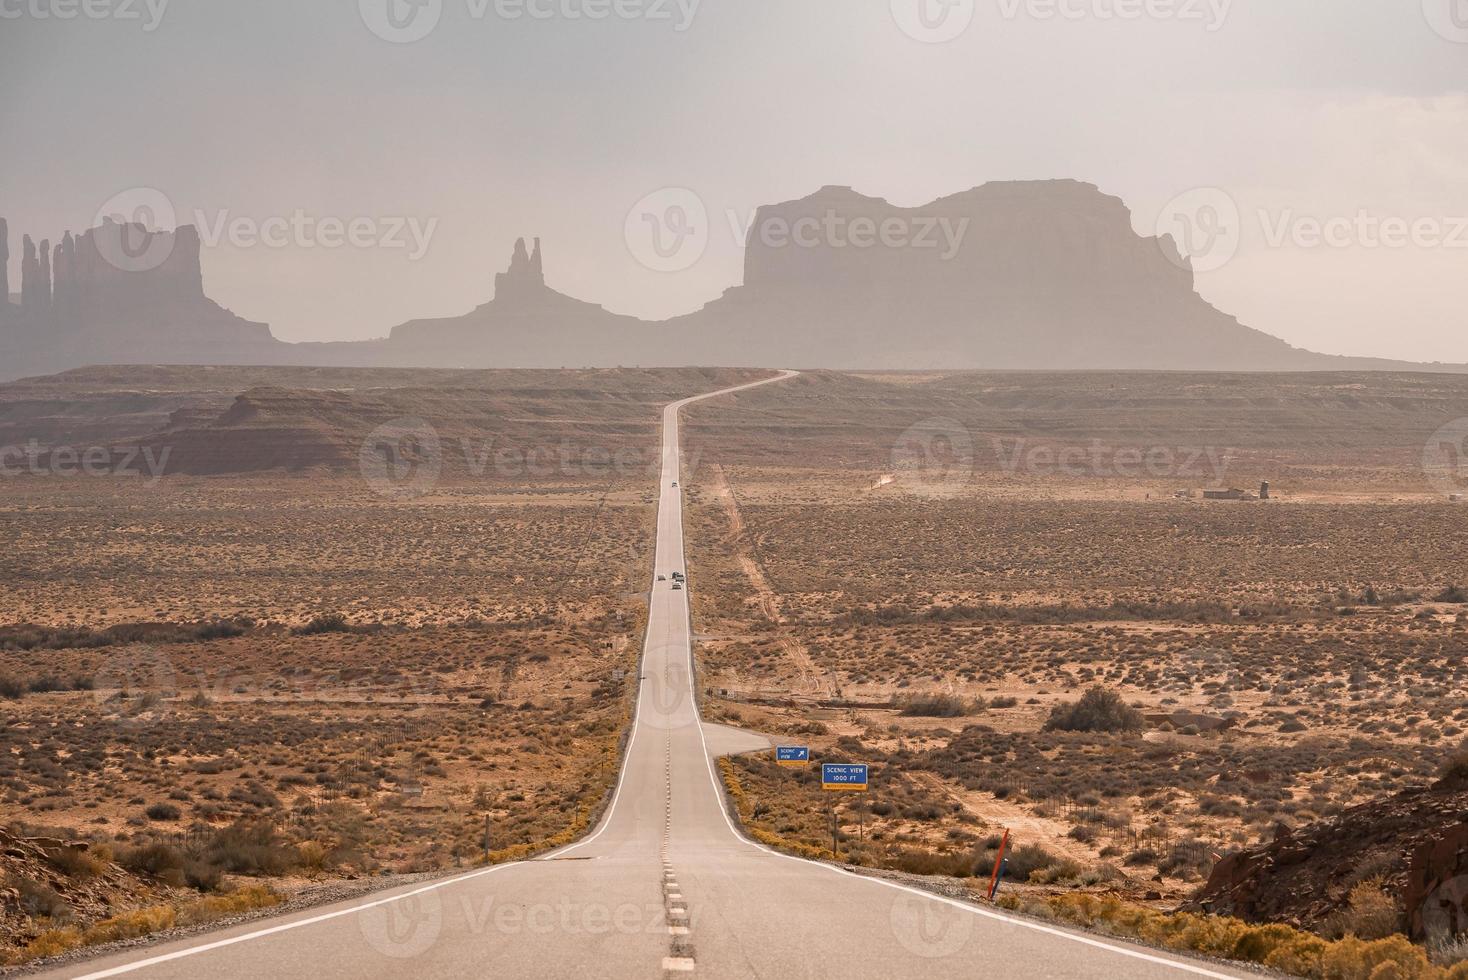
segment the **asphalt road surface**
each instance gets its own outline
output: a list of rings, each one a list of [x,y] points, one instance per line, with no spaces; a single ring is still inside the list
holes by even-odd
[[[721,726],[700,724],[693,697],[688,590],[702,587],[696,569],[688,569],[689,589],[673,590],[670,572],[684,570],[678,412],[690,399],[665,408],[656,565],[635,726],[613,802],[601,824],[585,840],[539,859],[499,866],[177,941],[101,957],[44,974],[53,977],[260,978],[638,978],[680,976],[730,978],[1081,978],[1241,977],[1255,975],[1053,927],[769,851],[741,837],[728,818],[716,779],[715,754],[759,747],[765,740]]]

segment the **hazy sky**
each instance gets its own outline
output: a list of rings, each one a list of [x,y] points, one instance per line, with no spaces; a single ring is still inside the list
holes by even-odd
[[[993,179],[1079,177],[1128,202],[1138,231],[1152,235],[1174,199],[1199,187],[1178,206],[1227,202],[1238,209],[1239,249],[1212,250],[1198,284],[1204,296],[1249,324],[1318,351],[1468,361],[1468,0],[359,0],[0,0],[0,214],[11,219],[12,283],[18,282],[19,233],[50,237],[86,227],[113,196],[140,187],[162,192],[181,222],[203,219],[228,233],[203,254],[206,288],[214,298],[290,340],[370,338],[411,317],[459,314],[486,300],[517,236],[542,235],[550,285],[616,311],[657,318],[692,310],[741,279],[742,243],[734,229],[752,208],[839,183],[910,206]],[[693,190],[709,210],[713,236],[701,260],[677,273],[648,270],[625,242],[626,215],[639,199],[668,186]],[[248,242],[249,224],[296,216],[359,223],[359,245],[321,247],[330,232],[290,231],[283,246]],[[394,218],[416,226],[428,247],[419,251]],[[1326,223],[1332,243],[1317,243],[1312,218]]]

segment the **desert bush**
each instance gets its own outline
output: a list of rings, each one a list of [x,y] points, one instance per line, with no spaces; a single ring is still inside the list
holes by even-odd
[[[1440,772],[1441,778],[1453,783],[1463,783],[1468,784],[1468,749],[1463,749],[1451,756],[1443,765]]]
[[[307,623],[293,630],[297,635],[315,635],[335,633],[349,633],[351,629],[344,615],[339,613],[331,613],[316,615]]]
[[[1457,604],[1463,604],[1468,603],[1468,592],[1459,586],[1454,585],[1448,587],[1436,597],[1435,601],[1444,603]]]
[[[28,690],[26,682],[9,674],[0,673],[0,698],[12,700],[17,700],[25,696]]]
[[[47,693],[67,691],[72,687],[69,683],[54,675],[48,674],[32,678],[26,685],[30,693]]]
[[[1327,930],[1335,938],[1350,936],[1367,941],[1387,938],[1398,932],[1401,927],[1404,913],[1399,901],[1384,889],[1382,879],[1372,879],[1356,884],[1349,892],[1347,907],[1334,915],[1327,924]]]
[[[273,824],[267,821],[247,821],[241,820],[219,831],[211,842],[205,847],[203,856],[211,864],[233,873],[275,875],[282,874],[295,865],[298,855],[294,848],[289,847],[278,834]]]
[[[946,718],[961,717],[971,714],[980,709],[981,705],[967,699],[951,695],[939,694],[927,694],[925,695],[913,695],[900,699],[896,702],[900,716],[911,717],[931,717]]]
[[[182,813],[179,807],[170,803],[161,802],[150,805],[145,811],[145,815],[151,820],[156,821],[175,821],[181,818]]]
[[[1007,877],[1020,881],[1029,881],[1035,873],[1062,863],[1062,859],[1058,858],[1039,845],[1027,844],[1013,849],[1007,857]]]
[[[48,854],[47,861],[53,866],[71,878],[86,879],[97,877],[105,873],[111,861],[110,852],[104,847],[77,847],[65,846],[53,853]]]
[[[1046,731],[1105,732],[1139,732],[1144,726],[1144,720],[1140,712],[1126,704],[1119,693],[1097,685],[1087,691],[1079,700],[1055,706],[1044,726]]]

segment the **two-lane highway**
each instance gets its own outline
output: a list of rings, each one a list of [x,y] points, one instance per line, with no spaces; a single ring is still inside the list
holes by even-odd
[[[671,571],[684,571],[679,413],[693,398],[665,408],[655,567],[634,728],[612,803],[597,829],[582,841],[536,860],[487,868],[435,882],[93,960],[46,973],[55,977],[246,978],[634,978],[681,975],[727,978],[916,978],[937,976],[1083,978],[1241,977],[1253,975],[1052,927],[773,852],[744,839],[730,821],[715,771],[713,751],[759,745],[759,740],[700,722],[694,693],[688,589],[673,589]],[[689,569],[689,589],[701,588],[697,569]],[[756,386],[747,385],[699,397],[713,398]],[[762,385],[794,376],[787,371]]]

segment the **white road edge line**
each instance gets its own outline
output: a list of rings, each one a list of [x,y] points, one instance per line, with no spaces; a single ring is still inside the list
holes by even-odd
[[[514,862],[478,870],[428,885],[412,891],[383,898],[349,908],[276,925],[261,930],[192,947],[80,976],[75,980],[99,980],[220,948],[322,922],[390,903],[511,868],[523,865],[527,862]]]
[[[688,677],[696,722],[704,752],[709,777],[719,803],[720,812],[733,835],[744,844],[773,856],[900,891],[945,904],[976,915],[1151,963],[1218,980],[1237,980],[1237,975],[1222,973],[1183,961],[1147,953],[1137,949],[1114,945],[1092,938],[1001,913],[918,889],[775,851],[747,838],[733,823],[724,804],[726,797],[714,771],[713,758],[709,751],[698,702],[694,675],[692,630],[690,630]],[[783,374],[779,381],[795,376],[799,372]],[[686,554],[682,554],[679,563],[686,566]],[[680,470],[679,498],[681,502],[682,491]]]
[[[628,744],[612,801],[594,833],[583,840],[548,853],[530,861],[511,862],[450,877],[415,890],[324,914],[280,924],[237,936],[183,949],[79,976],[74,980],[101,980],[209,951],[300,928],[472,880],[495,872],[523,866],[562,855],[595,841],[610,823],[620,798],[627,771],[626,760],[630,758],[639,725],[646,687],[642,682],[641,672],[651,638],[650,630],[645,630],[642,658],[639,662],[639,686]],[[793,377],[795,373],[786,373],[776,377],[685,399],[678,403],[678,411],[693,402]],[[653,589],[656,581],[657,534],[653,543]],[[649,612],[653,600],[649,595]],[[666,432],[661,440],[665,446]],[[677,425],[677,412],[673,417]]]

